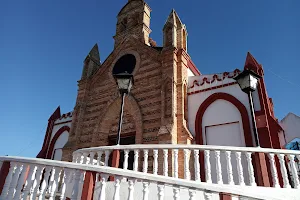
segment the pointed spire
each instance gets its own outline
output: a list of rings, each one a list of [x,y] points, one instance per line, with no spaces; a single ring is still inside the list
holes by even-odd
[[[176,27],[181,28],[183,26],[184,26],[175,10],[173,8],[170,13],[164,26],[164,30],[168,24],[170,24]]]
[[[246,57],[245,66],[244,64],[244,69],[252,70],[259,74],[259,75],[263,75],[261,74],[263,69],[262,70],[262,65],[258,63],[256,59],[254,57],[250,52],[248,52]]]
[[[53,113],[48,120],[48,121],[53,120],[55,120],[61,117],[61,114],[60,107],[59,105]]]
[[[89,57],[94,61],[96,61],[99,65],[100,63],[100,58],[99,51],[97,43],[96,43],[90,51],[87,57]]]

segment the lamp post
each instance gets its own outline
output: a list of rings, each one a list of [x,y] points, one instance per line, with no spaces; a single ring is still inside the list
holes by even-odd
[[[119,118],[118,131],[117,135],[117,139],[116,144],[119,145],[120,145],[120,137],[123,118],[124,105],[125,95],[129,93],[134,81],[133,80],[133,75],[126,72],[122,73],[116,74],[113,75],[115,79],[119,89],[121,96],[121,108]]]
[[[257,128],[255,117],[253,102],[253,97],[252,92],[256,90],[257,89],[258,81],[262,77],[251,70],[244,70],[244,71],[235,77],[234,78],[238,83],[242,91],[248,94],[249,101],[250,105],[251,115],[253,123],[253,125],[255,140],[257,147],[260,147],[260,145]]]

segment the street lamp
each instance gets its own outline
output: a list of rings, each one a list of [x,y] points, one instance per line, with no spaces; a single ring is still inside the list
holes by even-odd
[[[254,133],[255,137],[255,140],[257,147],[260,147],[260,145],[257,128],[255,117],[253,102],[253,97],[252,92],[256,90],[257,88],[258,83],[261,76],[257,74],[251,70],[247,70],[247,69],[232,79],[235,79],[238,83],[242,91],[248,94],[249,101],[250,105],[251,113],[253,124]]]
[[[133,75],[128,73],[126,71],[123,73],[115,74],[113,75],[115,79],[119,89],[121,96],[122,101],[121,102],[121,108],[119,118],[118,133],[117,138],[117,142],[116,140],[117,145],[120,145],[120,138],[122,122],[124,107],[125,94],[127,94],[129,93],[134,81],[133,79]]]

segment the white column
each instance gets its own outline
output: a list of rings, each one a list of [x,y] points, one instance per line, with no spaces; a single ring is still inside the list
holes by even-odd
[[[147,173],[148,169],[148,149],[145,149],[144,152],[144,157],[143,168],[143,172],[146,173]]]
[[[149,196],[149,182],[144,182],[143,180],[143,200],[148,200]]]
[[[134,171],[138,171],[138,165],[139,151],[140,150],[136,149],[134,151],[134,165],[133,169]]]
[[[44,169],[44,166],[37,166],[36,178],[35,178],[32,189],[31,188],[32,192],[30,196],[30,200],[36,200],[38,189],[39,191],[40,182],[42,177],[42,173]]]
[[[158,183],[157,182],[158,194],[158,200],[164,200],[164,190],[165,186]]]
[[[174,173],[173,177],[176,178],[178,178],[178,149],[173,149],[174,157]]]
[[[212,200],[212,193],[207,191],[204,191],[204,199],[207,200]]]
[[[186,149],[184,149],[184,179],[190,180],[190,175],[189,164],[189,160],[190,150]]]
[[[119,176],[115,176],[115,191],[114,195],[113,200],[120,200],[120,177]]]
[[[206,182],[208,183],[212,183],[211,175],[211,171],[210,156],[210,150],[206,150],[204,151],[205,161],[205,166]]]
[[[135,181],[133,179],[129,179],[128,182],[128,189],[129,191],[128,200],[134,200],[134,185]]]
[[[11,184],[10,184],[8,193],[6,198],[8,199],[12,199],[15,192],[15,189],[17,185],[20,173],[22,168],[21,169],[22,165],[21,163],[13,163],[14,167],[15,167],[15,171],[12,177]]]
[[[237,168],[239,183],[239,185],[243,185],[241,186],[245,185],[244,181],[243,168],[241,161],[241,152],[235,152],[236,156],[237,164]]]
[[[48,167],[45,168],[44,178],[42,183],[39,197],[39,200],[44,200],[45,198],[46,190],[48,185],[48,181],[50,176],[50,173],[52,169],[49,165]]]
[[[286,169],[285,163],[284,154],[277,154],[278,157],[280,162],[281,173],[283,178],[283,187],[286,188],[291,188],[290,183],[289,185],[288,173]]]
[[[52,173],[54,173],[54,176],[53,183],[49,192],[50,193],[49,200],[54,200],[55,198],[56,191],[57,189],[58,181],[60,173],[60,168],[56,167],[53,167]]]
[[[257,186],[256,181],[255,183],[254,169],[252,163],[252,152],[246,152],[246,156],[248,168],[250,182],[250,186]]]
[[[95,152],[90,152],[90,163],[88,164],[93,165],[94,165],[94,163],[93,160],[94,162]]]
[[[163,149],[163,174],[164,176],[168,176],[168,149]]]
[[[195,200],[196,192],[195,190],[189,189],[189,200]]]
[[[220,157],[220,151],[216,150],[215,153],[216,163],[217,179],[217,183],[219,184],[223,184],[222,175],[222,171]]]
[[[195,176],[195,181],[197,181],[201,182],[200,171],[199,156],[199,150],[194,150],[194,160]]]
[[[10,162],[10,167],[8,175],[6,177],[5,184],[4,184],[0,198],[0,200],[5,200],[9,190],[9,187],[12,181],[13,176],[13,172],[14,172],[17,166],[17,164],[12,162]]]
[[[78,198],[79,189],[79,185],[81,174],[82,173],[84,173],[80,170],[76,170],[75,173],[75,177],[74,184],[72,192],[71,200],[77,200]]]
[[[65,200],[66,186],[67,180],[68,182],[68,178],[70,175],[70,169],[64,169],[63,171],[63,175],[62,182],[61,191],[60,200]]]
[[[83,163],[81,164],[87,164],[87,160],[89,153],[85,152],[83,154]]]
[[[97,154],[98,156],[97,160],[97,164],[99,167],[102,160],[103,151],[98,151]]]
[[[127,170],[128,169],[128,165],[129,151],[130,150],[126,149],[124,151],[124,158],[123,169]]]
[[[101,181],[100,179],[101,183],[101,189],[100,193],[99,200],[106,200],[106,180],[108,177],[108,175],[102,174],[101,175]]]
[[[27,164],[23,164],[21,173],[16,189],[16,191],[14,196],[14,200],[19,200],[20,198],[20,197],[24,183],[26,174],[27,174],[27,169],[28,165]]]
[[[233,176],[232,166],[231,157],[231,151],[225,151],[225,154],[227,167],[228,183],[230,185],[234,185]]]
[[[107,150],[105,152],[105,166],[108,166],[109,156],[110,156],[110,152],[111,151]]]
[[[299,182],[297,169],[295,163],[295,155],[293,155],[289,154],[288,156],[291,168],[293,180],[294,182],[294,186],[297,190],[299,187]]]
[[[269,153],[268,155],[270,163],[273,183],[273,187],[278,188],[280,188],[280,185],[279,184],[277,170],[275,164],[274,155],[273,153]]]
[[[34,181],[37,168],[35,165],[32,164],[28,166],[30,167],[30,168],[28,176],[26,181],[25,184],[22,195],[21,194],[21,199],[23,200],[27,200],[27,197],[30,192],[31,186],[32,188],[33,181]]]
[[[155,149],[153,151],[153,174],[157,175],[158,171],[158,151],[159,150]]]

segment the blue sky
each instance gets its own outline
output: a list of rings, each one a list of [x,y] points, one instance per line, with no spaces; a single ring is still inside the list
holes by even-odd
[[[113,48],[113,35],[115,34],[116,16],[127,0],[112,0],[108,1],[92,0],[53,0],[49,1],[31,0],[16,0],[12,1],[0,1],[0,66],[1,70],[0,87],[1,91],[0,106],[0,155],[13,155],[34,157],[40,150],[44,136],[48,118],[59,104],[63,112],[70,112],[74,107],[76,98],[77,84],[81,74],[83,60],[95,43],[98,43],[102,62],[109,55]],[[300,85],[299,81],[300,67],[300,1],[296,0],[283,1],[275,0],[254,1],[228,0],[201,1],[147,0],[152,10],[151,26],[152,32],[151,36],[160,46],[162,42],[162,28],[172,8],[176,10],[182,21],[186,24],[188,32],[188,51],[197,67],[203,74],[227,71],[243,67],[247,51],[251,52],[264,67],[266,84],[269,96],[274,100],[276,116],[281,119],[289,112],[300,114],[299,100],[300,96]]]

